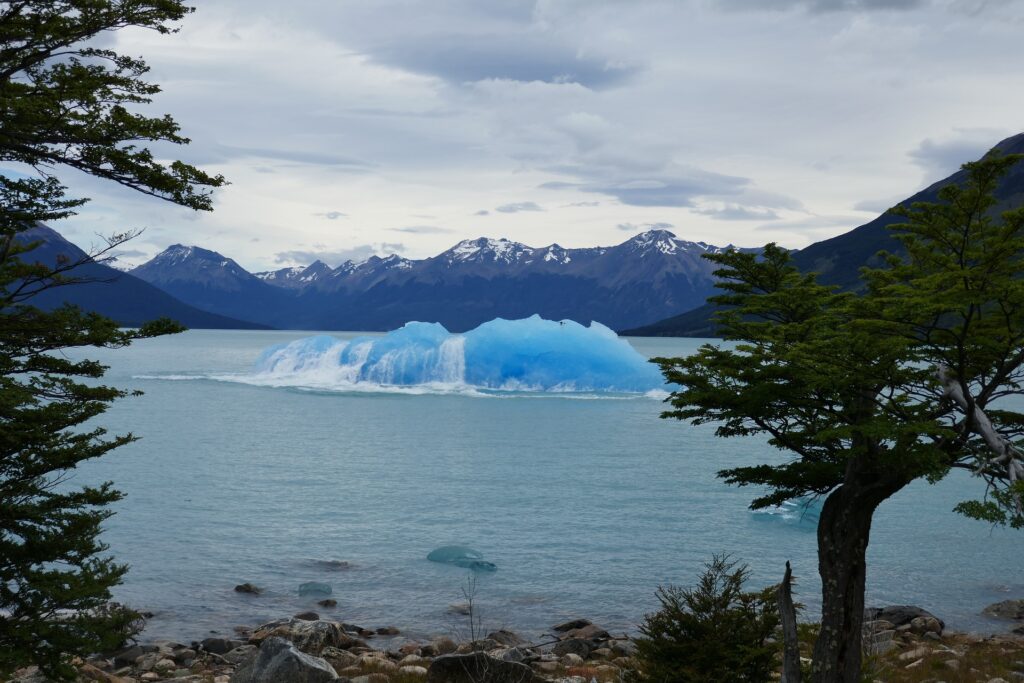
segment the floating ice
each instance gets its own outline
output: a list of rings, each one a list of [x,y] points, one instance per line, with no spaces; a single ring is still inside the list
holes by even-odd
[[[266,349],[255,364],[255,373],[265,381],[281,380],[312,387],[339,388],[363,386],[408,387],[424,386],[507,391],[603,392],[644,393],[665,387],[659,370],[610,329],[596,322],[587,327],[572,321],[549,321],[536,316],[520,320],[495,319],[463,334],[453,334],[437,323],[412,322],[381,337],[359,337],[346,341],[322,334]]]
[[[496,565],[483,559],[482,553],[466,546],[453,545],[440,547],[432,551],[427,555],[427,559],[431,561],[479,571],[493,571],[497,569]]]

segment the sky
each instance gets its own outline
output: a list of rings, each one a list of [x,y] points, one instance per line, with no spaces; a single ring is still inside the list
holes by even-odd
[[[254,272],[323,260],[332,266],[381,253],[424,259],[470,237],[504,237],[535,246],[579,247],[616,244],[652,227],[671,229],[680,238],[717,244],[805,246],[862,225],[897,201],[954,171],[1009,135],[1024,131],[1024,0],[289,0],[196,0],[197,10],[170,36],[135,29],[104,35],[103,42],[127,54],[144,56],[163,90],[147,111],[173,114],[193,144],[156,150],[163,159],[178,158],[225,175],[232,185],[215,192],[215,212],[199,214],[83,176],[62,175],[74,192],[94,199],[78,216],[55,226],[81,247],[132,227],[146,230],[121,253],[122,264],[141,263],[174,242],[216,249]]]

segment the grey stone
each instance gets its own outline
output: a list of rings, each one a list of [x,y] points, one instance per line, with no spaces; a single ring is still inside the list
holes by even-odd
[[[245,644],[241,641],[225,638],[214,637],[207,638],[200,642],[200,647],[205,651],[220,655],[226,654],[232,650]]]
[[[568,630],[565,637],[589,640],[607,640],[610,636],[607,631],[596,625],[590,624],[582,627]]]
[[[306,611],[293,615],[295,619],[306,621],[317,621],[321,618],[316,612],[310,611]]]
[[[558,643],[552,648],[552,652],[560,657],[566,654],[576,654],[585,659],[589,657],[593,648],[590,642],[586,640],[575,638],[571,638]]]
[[[1024,620],[1024,599],[1020,600],[1007,600],[992,604],[984,608],[983,612],[986,616],[1003,619],[1020,620]]]
[[[250,657],[258,649],[257,646],[249,644],[243,644],[222,655],[224,660],[230,664],[237,665]]]
[[[591,625],[593,623],[586,619],[575,619],[554,626],[553,629],[558,632],[565,632]]]
[[[234,589],[237,592],[258,595],[262,592],[262,589],[250,583],[244,583],[235,586]]]
[[[264,641],[256,655],[240,666],[231,677],[231,683],[320,683],[324,681],[337,680],[339,676],[325,660],[305,654],[283,638],[271,637]]]
[[[490,633],[485,637],[507,647],[517,646],[526,642],[514,632],[504,629],[500,629]]]
[[[347,649],[365,644],[345,633],[340,623],[325,620],[307,621],[293,618],[279,620],[265,624],[256,628],[250,637],[250,643],[259,644],[271,637],[281,637],[294,643],[299,650],[318,656],[324,648],[329,646],[341,649]]]
[[[921,608],[914,606],[907,606],[889,606],[878,608],[869,608],[865,610],[865,620],[869,621],[878,620],[883,620],[891,622],[897,628],[904,625],[909,625],[914,618],[919,617],[930,617],[935,618],[944,630],[944,622],[929,612]]]
[[[427,683],[539,683],[539,679],[530,667],[520,663],[503,661],[478,652],[479,653],[445,655],[437,658],[430,665],[427,675]]]

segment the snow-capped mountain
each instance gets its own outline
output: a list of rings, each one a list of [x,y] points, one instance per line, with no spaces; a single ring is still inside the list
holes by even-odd
[[[333,269],[318,261],[311,265],[250,274],[228,257],[196,247],[173,246],[132,273],[189,302],[209,310],[280,327],[376,330],[392,329],[410,320],[439,321],[454,331],[466,329],[496,317],[525,317],[536,313],[553,319],[596,320],[614,327],[636,325],[703,302],[714,288],[713,265],[700,256],[727,248],[683,240],[667,230],[653,230],[635,236],[617,246],[573,249],[554,244],[538,248],[503,238],[465,239],[434,257],[414,261],[397,255],[373,256],[361,262],[347,262]]]
[[[280,287],[299,289],[331,276],[333,269],[324,262],[318,260],[308,266],[297,266],[284,268],[272,271],[255,272],[253,275],[268,284]]]

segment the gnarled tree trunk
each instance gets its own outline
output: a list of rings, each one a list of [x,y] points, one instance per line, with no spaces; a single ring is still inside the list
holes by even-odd
[[[902,488],[907,482],[893,478],[848,476],[845,483],[833,491],[826,499],[819,519],[818,532],[819,571],[822,582],[822,610],[821,631],[814,648],[811,681],[815,683],[859,683],[861,679],[862,634],[866,572],[866,554],[873,514],[879,504]]]

